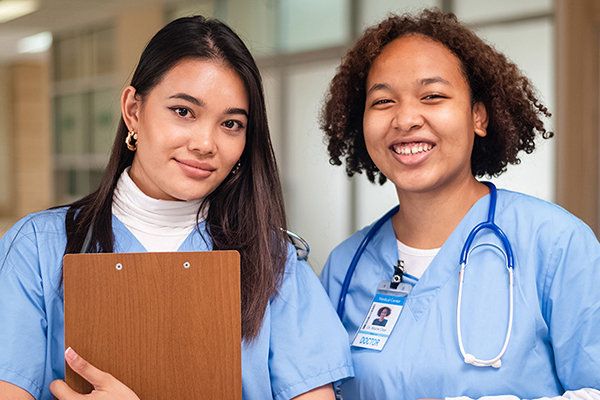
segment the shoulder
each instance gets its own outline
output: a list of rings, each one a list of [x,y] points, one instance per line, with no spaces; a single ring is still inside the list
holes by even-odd
[[[504,190],[499,190],[499,201],[497,215],[503,218],[513,218],[521,224],[525,224],[531,227],[535,227],[540,234],[546,234],[556,236],[571,232],[582,232],[595,238],[595,236],[590,228],[581,220],[560,206],[555,204],[526,194]]]
[[[372,232],[373,228],[382,219],[380,219],[356,232],[337,246],[331,251],[322,271],[320,278],[321,282],[332,299],[337,298],[337,294],[334,289],[342,285],[349,267],[359,248],[367,236],[372,236],[368,247],[364,249],[365,254],[367,258],[371,257],[379,263],[384,262],[388,254],[384,250],[389,248],[390,245],[395,246],[395,240],[389,219],[382,224],[377,232]]]
[[[306,261],[297,259],[295,251],[293,247],[288,247],[288,258],[284,273],[283,280],[276,296],[273,297],[271,301],[272,306],[278,307],[282,304],[292,305],[300,309],[304,309],[311,303],[321,303],[325,300],[329,303],[322,286],[316,273]]]
[[[582,292],[584,287],[592,282],[594,287],[590,291],[596,291],[600,276],[596,272],[600,264],[600,244],[594,232],[582,221],[558,205],[531,196],[502,190],[499,194],[496,220],[499,226],[505,229],[518,258],[527,265],[533,265],[540,291],[545,296],[553,286],[558,287],[578,288]]]
[[[336,258],[340,257],[347,258],[351,258],[356,250],[367,235],[373,226],[377,221],[376,221],[371,224],[362,228],[343,241],[334,248],[331,252],[329,258]]]
[[[0,240],[0,274],[3,279],[17,279],[22,287],[41,289],[42,281],[52,281],[47,287],[58,288],[61,274],[60,268],[66,245],[65,222],[66,207],[60,209],[48,210],[28,215],[15,224]]]
[[[2,238],[1,243],[11,242],[28,241],[38,241],[41,236],[51,236],[60,235],[64,236],[65,232],[65,218],[67,207],[57,209],[47,210],[27,215],[17,222]]]
[[[287,296],[286,286],[289,292],[290,286],[311,286],[313,278],[316,282],[317,278],[315,273],[305,260],[297,260],[296,252],[294,246],[288,243],[287,252],[287,260],[280,292],[280,295]]]

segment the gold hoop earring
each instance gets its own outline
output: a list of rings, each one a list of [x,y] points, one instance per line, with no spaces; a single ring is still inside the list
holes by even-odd
[[[235,174],[240,170],[241,166],[241,163],[238,159],[238,161],[235,165],[231,172],[231,174]]]
[[[137,142],[138,138],[137,134],[133,131],[129,131],[125,140],[126,145],[129,150],[132,151],[136,151],[137,149]]]

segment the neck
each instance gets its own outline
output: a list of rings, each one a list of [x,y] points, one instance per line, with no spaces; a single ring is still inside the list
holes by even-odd
[[[421,249],[431,249],[441,247],[473,205],[481,198],[489,193],[489,188],[472,177],[461,183],[421,193],[407,192],[397,189],[400,205],[400,211],[391,219],[397,239],[408,246]]]

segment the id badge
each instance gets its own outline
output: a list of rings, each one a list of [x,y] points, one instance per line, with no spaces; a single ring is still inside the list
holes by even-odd
[[[381,351],[387,341],[397,322],[405,302],[407,296],[412,288],[410,284],[401,282],[395,290],[390,287],[390,281],[382,281],[379,285],[374,299],[368,312],[353,340],[352,346]]]

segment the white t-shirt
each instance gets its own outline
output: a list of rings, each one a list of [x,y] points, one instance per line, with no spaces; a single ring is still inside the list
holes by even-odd
[[[400,260],[404,261],[404,272],[417,278],[420,279],[423,274],[440,249],[441,248],[429,249],[419,249],[410,247],[397,240],[399,259]]]

